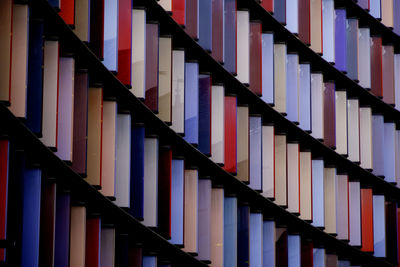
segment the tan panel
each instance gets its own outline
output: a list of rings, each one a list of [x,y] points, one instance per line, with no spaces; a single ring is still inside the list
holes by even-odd
[[[312,221],[312,165],[311,152],[300,152],[300,219]]]
[[[275,156],[275,143],[274,130],[274,126],[262,126],[262,165],[263,189],[262,196],[269,198],[275,198],[275,188],[274,184],[275,174],[275,164],[274,160]]]
[[[197,253],[198,249],[198,224],[197,226],[198,218],[198,170],[185,170],[185,184],[184,193],[185,197],[184,202],[184,246],[183,250],[186,252]]]
[[[354,162],[360,162],[360,120],[359,103],[358,99],[350,99],[347,101],[348,115],[348,129],[348,159]]]
[[[163,121],[168,123],[172,122],[171,114],[172,104],[172,51],[172,37],[161,37],[159,40],[159,77],[159,110],[158,117]]]
[[[237,109],[237,175],[238,179],[244,182],[249,182],[249,107],[240,107],[240,105]]]
[[[324,200],[324,208],[325,228],[325,232],[332,234],[336,234],[337,231],[336,226],[336,195],[337,185],[336,168],[324,168],[324,193],[325,191]]]
[[[281,113],[286,114],[286,44],[274,44],[274,88],[275,90],[274,109]]]
[[[392,28],[394,27],[394,23],[393,0],[383,0],[381,1],[382,19],[382,23],[386,26]]]
[[[275,204],[282,206],[287,206],[287,177],[286,160],[287,162],[286,153],[286,135],[275,135]]]
[[[0,101],[10,101],[10,71],[11,57],[12,35],[12,18],[13,0],[1,0],[0,3],[0,58],[1,58],[0,65]]]
[[[322,4],[322,0],[310,0],[310,13],[311,29],[310,33],[311,39],[311,49],[318,53],[322,54]]]
[[[372,112],[370,107],[360,107],[360,157],[361,167],[365,168],[366,169],[371,169],[373,168],[372,163]]]
[[[299,144],[288,143],[287,146],[287,173],[288,193],[287,191],[288,197],[288,211],[296,214],[300,214],[300,203],[299,180],[299,152]]]
[[[85,263],[86,231],[86,208],[83,206],[71,206],[70,229],[70,257],[69,255],[70,261],[70,267],[85,267]]]
[[[335,94],[336,101],[335,102],[336,107],[335,105],[336,117],[335,115],[336,125],[335,129],[336,131],[336,152],[342,155],[347,155],[348,153],[348,148],[347,125],[347,95],[346,91],[336,91]]]
[[[216,267],[223,267],[223,242],[224,238],[223,233],[224,233],[223,229],[224,225],[224,188],[213,188],[211,194],[211,265],[209,266]]]
[[[73,30],[78,37],[83,41],[88,42],[89,38],[89,0],[75,0],[75,29]]]

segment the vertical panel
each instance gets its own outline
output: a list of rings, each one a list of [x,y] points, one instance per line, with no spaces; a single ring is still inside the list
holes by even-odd
[[[379,0],[370,0],[370,14],[374,17],[379,20],[381,19],[381,1]]]
[[[369,11],[370,7],[370,0],[359,0],[358,3],[358,5],[364,9]]]
[[[157,212],[158,214],[158,197],[157,199],[158,191],[158,152],[158,138],[154,137],[150,137],[144,139],[144,194],[143,192],[144,200],[143,199],[144,205],[143,224],[149,227],[157,227],[158,223]]]
[[[342,155],[348,155],[348,132],[347,125],[348,121],[347,102],[347,91],[335,91],[335,97],[336,101],[335,102],[335,120],[336,128],[335,126],[336,146],[336,152]]]
[[[300,214],[300,155],[300,145],[297,143],[288,143],[287,146],[287,192],[288,206],[287,210],[292,213]]]
[[[399,35],[400,33],[400,16],[394,14],[394,32]],[[393,7],[393,12],[395,12],[400,9],[400,0],[394,0]]]
[[[224,250],[224,192],[224,188],[213,188],[211,194],[211,242],[210,246],[211,252],[211,266],[220,267],[224,266],[223,256]]]
[[[129,266],[130,249],[129,248],[130,243],[129,236],[128,234],[118,234],[116,235],[115,248],[115,266]]]
[[[158,99],[159,97],[159,89],[158,87],[159,83],[158,79],[159,63],[159,23],[146,23],[146,54],[145,61],[146,59],[145,68],[145,105],[155,113],[158,113],[159,107]]]
[[[275,148],[274,125],[263,125],[262,128],[262,187],[262,196],[269,198],[275,198]]]
[[[250,259],[250,254],[249,256],[250,248],[250,238],[249,233],[250,235],[250,228],[249,230],[250,224],[250,207],[248,206],[239,206],[238,209],[238,226],[237,224],[238,238],[237,240],[238,244],[238,248],[237,263],[239,267],[242,266],[242,267],[247,266],[249,265]]]
[[[158,161],[159,159],[158,170],[159,185],[158,196],[158,229],[161,235],[168,239],[171,237],[171,178],[172,153],[172,149],[169,147],[165,147],[161,146]]]
[[[324,267],[326,266],[325,259],[325,249],[323,248],[314,248],[313,251],[313,266],[317,267]]]
[[[274,0],[274,10],[273,17],[279,22],[284,25],[286,25],[286,1],[288,0]]]
[[[46,40],[44,43],[44,66],[43,75],[43,112],[42,116],[43,126],[41,141],[48,147],[57,148],[57,116],[58,110],[59,78],[59,41]],[[69,79],[74,78],[72,77],[68,77]]]
[[[288,206],[287,199],[287,173],[286,164],[287,160],[286,151],[286,135],[276,134],[275,137],[275,204],[282,206]]]
[[[39,241],[40,239],[39,256],[39,265],[45,267],[49,266],[50,267],[54,265],[55,232],[56,204],[56,184],[53,182],[46,182],[42,184],[42,188],[40,220],[40,234]],[[4,165],[0,167],[1,178],[4,179],[4,171],[8,172],[7,167],[8,154],[6,155],[3,154],[4,148],[3,141],[0,141],[0,154],[6,156],[5,160],[0,164]],[[3,205],[0,212],[2,218],[6,218],[7,213],[4,213]],[[2,225],[0,232],[1,239],[5,239],[5,237],[1,232],[4,229]],[[1,187],[7,186],[7,180],[3,180]],[[3,195],[1,194],[3,189],[0,189],[0,196],[4,196],[7,197],[7,194]],[[6,179],[9,177],[5,176]],[[0,226],[2,223],[0,221]],[[0,259],[2,257],[0,254]],[[9,173],[5,173],[7,175]]]
[[[373,219],[373,197],[371,188],[362,188],[361,191],[361,214],[362,222],[361,220],[362,238],[362,244],[361,251],[368,252],[374,252],[374,242]]]
[[[286,229],[284,228],[276,228],[276,266],[288,266],[288,233]]]
[[[286,8],[286,28],[291,32],[296,35],[298,35],[299,31],[299,0],[285,0],[287,1]]]
[[[398,110],[400,110],[400,75],[399,77],[400,71],[400,54],[394,54],[394,77],[395,95],[395,108]]]
[[[325,232],[332,234],[336,234],[337,232],[336,216],[337,194],[336,195],[337,189],[337,177],[335,168],[324,168],[324,210]]]
[[[225,96],[224,111],[225,118],[224,119],[224,128],[225,132],[224,137],[225,142],[224,147],[224,169],[231,173],[237,173],[237,113],[237,101],[236,96]]]
[[[363,88],[370,89],[371,87],[371,60],[370,37],[370,29],[368,28],[359,28],[359,35],[358,40],[359,44],[358,51],[358,78],[360,82],[360,86],[365,87]]]
[[[98,58],[103,59],[104,57],[104,0],[99,0],[97,1],[91,1],[90,4],[90,47],[93,52]]]
[[[184,243],[184,209],[184,159],[172,159],[171,174],[172,172],[171,179],[171,238],[170,242],[177,245],[183,245]]]
[[[276,257],[275,244],[276,236],[275,229],[275,222],[273,221],[264,221],[263,224],[263,231],[262,229],[263,237],[263,267],[275,266],[275,255]]]
[[[40,224],[40,207],[41,185],[41,169],[25,169],[23,175],[22,194],[23,198],[22,201],[22,214],[21,259],[21,267],[37,267],[39,263],[39,246]]]
[[[312,221],[313,217],[313,204],[312,206],[313,199],[312,184],[313,186],[312,167],[311,152],[306,151],[304,152],[300,152],[300,218],[304,220]]]
[[[114,267],[115,259],[115,229],[111,228],[106,228],[102,227],[101,232],[101,253],[100,257],[101,267]]]
[[[249,139],[250,154],[249,158],[250,162],[250,187],[255,190],[262,192],[263,187],[262,182],[262,123],[262,116],[251,116],[249,123]]]
[[[261,99],[268,104],[273,105],[274,103],[274,33],[262,33],[262,75],[262,90],[261,88],[262,94]]]
[[[72,160],[73,132],[74,94],[74,76],[75,62],[73,58],[68,57],[61,57],[59,63],[59,92],[58,96],[57,139],[57,151],[55,154],[63,160],[71,162]]]
[[[184,129],[185,119],[185,66],[185,50],[173,50],[172,55],[172,112],[172,123],[171,128],[176,132],[180,134],[184,134],[185,128]]]
[[[237,111],[237,175],[238,179],[246,183],[250,183],[249,174],[249,116],[249,106],[238,106]]]
[[[301,244],[300,235],[288,235],[288,266],[294,267],[298,266],[299,267],[301,266]]]
[[[69,244],[70,240],[69,236],[70,232],[70,195],[66,193],[62,192],[58,192],[56,198],[56,222],[55,231],[56,229],[55,236],[55,249],[54,266],[66,267],[69,266],[69,250],[70,246]]]
[[[185,25],[185,8],[186,0],[175,0],[173,1],[172,2],[172,16],[175,21],[179,24],[181,25]]]
[[[341,174],[337,176],[337,201],[336,212],[337,218],[336,216],[337,226],[337,238],[343,240],[349,240],[349,193],[348,188],[349,190],[348,180],[349,178],[347,174]]]
[[[385,195],[373,195],[373,237],[374,243],[373,241],[374,246],[373,248],[375,257],[386,257],[386,233],[385,206]]]
[[[185,131],[185,135],[184,139],[188,142],[193,144],[198,145],[199,133],[199,66],[197,62],[189,62],[185,64],[185,98],[184,102],[185,108],[184,107],[185,117],[185,123],[184,127]]]
[[[322,73],[312,73],[311,76],[311,122],[312,136],[317,139],[322,140],[324,139],[324,107],[323,103],[324,97],[324,90],[323,77]]]
[[[322,0],[322,24],[323,36],[322,34],[323,42],[323,58],[327,61],[331,63],[335,62],[335,17],[334,0]]]
[[[212,55],[215,60],[221,63],[224,61],[224,22],[225,24],[224,17],[224,0],[212,0]]]
[[[120,134],[117,130],[117,103],[114,101],[103,101],[103,125],[102,148],[101,167],[102,175],[102,186],[101,193],[106,196],[114,197],[115,193],[116,155],[116,149],[117,133]]]
[[[400,185],[400,149],[400,131],[396,129],[395,140],[395,152],[396,170],[396,177],[397,187],[399,187]]]
[[[395,183],[396,181],[396,160],[395,162],[396,157],[395,153],[396,143],[396,133],[395,124],[391,122],[389,122],[384,124],[384,147],[383,149],[385,154],[385,158],[383,162],[385,180],[391,183]]]
[[[101,245],[100,247],[101,239],[101,219],[99,218],[87,218],[86,223],[86,243],[85,266],[88,267],[100,267],[100,251]]]
[[[145,157],[145,129],[143,125],[137,125],[132,125],[131,140],[131,156],[130,154],[131,162],[130,164],[131,168],[131,173],[130,196],[130,211],[131,215],[139,219],[144,219],[144,179]]]
[[[382,68],[383,78],[382,82],[383,90],[383,101],[391,105],[395,105],[395,99],[394,76],[394,46],[392,45],[383,45],[382,48]]]
[[[304,131],[311,132],[311,68],[310,64],[300,64],[299,85],[299,127],[303,129]]]
[[[233,197],[224,197],[224,263],[224,267],[237,267],[237,252],[238,246],[237,239],[238,233],[237,229],[238,221],[237,202],[237,198]]]
[[[159,89],[159,101],[158,99],[159,106],[159,110],[158,117],[169,125],[172,121],[171,117],[172,107],[172,37],[160,37],[159,42],[159,67],[158,71]]]
[[[8,203],[8,191],[9,183],[8,179],[9,175],[9,140],[0,140],[0,155],[2,160],[0,162],[0,219],[0,240],[7,240],[7,225]],[[5,261],[5,249],[0,249],[0,261]]]
[[[212,0],[199,0],[199,33],[199,43],[202,47],[204,49],[211,52],[212,50],[212,24],[213,26],[212,17]]]
[[[249,69],[250,75],[249,80],[250,86],[250,90],[254,92],[256,95],[261,96],[262,94],[262,22],[250,22],[250,43],[249,48],[250,54],[249,65],[250,71]]]
[[[157,257],[155,256],[143,256],[143,265],[141,266],[146,267],[157,267]]]
[[[313,266],[313,252],[314,246],[312,241],[310,240],[308,240],[303,237],[301,239],[301,266]]]
[[[263,8],[269,12],[273,13],[274,11],[274,0],[262,0],[260,4]]]
[[[324,183],[324,161],[320,159],[312,160],[312,216],[313,214],[312,221],[312,225],[316,227],[321,227],[321,228],[325,226],[324,207],[324,195],[325,197],[324,188],[325,188]]]
[[[70,25],[74,25],[75,21],[74,11],[75,1],[76,0],[63,0],[65,1],[60,1],[61,3],[60,8],[61,6],[61,11],[59,14],[64,20],[66,24]]]
[[[123,0],[118,2],[118,59],[117,57],[118,65],[118,73],[117,77],[122,83],[130,87],[132,82],[131,79],[131,67],[132,57],[131,59],[132,51],[132,5],[132,1],[128,0]]]
[[[348,117],[347,118],[348,151],[348,160],[355,162],[360,162],[360,118],[359,99],[348,99],[347,102]]]
[[[324,102],[323,106],[324,110],[323,114],[324,118],[324,144],[332,148],[336,148],[336,138],[335,134],[336,130],[335,117],[335,84],[332,80],[324,83]]]
[[[29,13],[28,5],[20,5],[14,4],[13,9],[13,16],[12,27],[13,36],[11,62],[11,82],[12,88],[10,95],[10,100],[11,104],[10,109],[15,116],[20,117],[26,117],[27,78],[28,64],[28,43],[29,39],[28,37]],[[2,53],[7,51],[2,49]],[[4,65],[8,62],[4,61]],[[3,1],[5,4],[7,1]],[[6,80],[2,81],[6,83]]]
[[[386,232],[386,236],[389,238],[386,238],[386,254],[388,261],[392,262],[393,263],[398,263],[398,258],[397,254],[398,250],[398,241],[396,237],[398,236],[397,225],[398,221],[397,214],[397,203],[393,202],[386,202],[385,207]]]
[[[237,13],[237,49],[236,53],[237,57],[237,79],[241,82],[245,84],[249,84],[250,80],[250,20],[250,15],[249,11],[245,10],[238,10]]]
[[[385,155],[384,148],[384,119],[383,115],[372,115],[372,159],[373,173],[378,176],[383,176],[384,174],[384,153]],[[364,145],[363,142],[362,145]]]
[[[291,121],[296,124],[299,124],[299,56],[296,54],[290,53],[287,55],[286,68],[287,69],[286,76],[286,97],[287,115],[287,119]]]
[[[136,97],[144,99],[145,97],[146,58],[146,11],[143,9],[132,9],[132,36],[131,73],[132,86],[132,92]]]
[[[12,26],[13,18],[13,0],[6,0],[1,2],[0,7],[1,12],[0,15],[1,20],[0,21],[0,46],[2,47],[0,56],[3,60],[0,69],[2,70],[0,78],[2,82],[0,88],[0,101],[10,102],[10,92],[11,88],[10,81],[10,70],[11,62],[12,54],[11,56],[13,24]]]
[[[198,18],[199,16],[199,5],[198,0],[186,0],[186,25],[185,29],[188,34],[193,38],[197,40],[198,40],[199,24]]]
[[[310,8],[311,26],[311,30],[310,34],[311,40],[311,49],[315,51],[317,53],[322,54],[323,50],[323,46],[322,44],[323,40],[322,31],[322,0],[310,0]]]
[[[90,87],[88,94],[88,138],[87,147],[88,151],[87,166],[87,180],[90,184],[99,186],[101,183],[101,152],[102,132],[103,124],[102,126],[103,110],[103,89],[99,87]]]
[[[224,96],[225,90],[223,85],[213,85],[211,91],[211,156],[211,160],[223,166],[224,162]]]
[[[75,29],[73,29],[74,33],[84,42],[89,42],[90,40],[90,0],[75,0]]]
[[[374,36],[372,37],[371,38],[371,47],[370,45],[371,51],[371,91],[375,96],[383,98],[383,83],[382,78],[383,80],[382,65],[382,38],[380,37]]]
[[[211,89],[212,83],[210,74],[200,74],[199,77],[199,144],[198,149],[204,154],[211,157],[211,122],[212,103],[211,100]]]
[[[360,181],[349,181],[349,230],[350,234],[349,238],[350,242],[349,244],[353,246],[361,246],[361,204]]]
[[[183,251],[190,253],[197,253],[198,251],[198,195],[198,169],[185,169],[184,192],[185,197],[184,208],[184,246]]]
[[[358,27],[358,19],[352,18],[346,20],[346,34],[347,34],[346,38],[347,46],[346,44],[347,54],[347,76],[353,80],[358,81],[358,40],[359,36]]]
[[[307,45],[310,45],[310,0],[299,0],[299,37],[301,41]]]
[[[70,237],[70,252],[69,256],[70,262],[70,267],[85,267],[85,259],[86,237],[86,208],[83,206],[73,206],[71,207]]]
[[[73,160],[71,168],[78,173],[82,174],[86,174],[87,170],[87,153],[88,131],[88,75],[87,71],[82,71],[78,70],[75,74],[74,81],[74,99],[73,138]]]
[[[212,192],[211,183],[211,179],[200,179],[198,182],[198,255],[196,258],[201,261],[210,262],[211,256],[211,251],[210,247],[211,241],[211,190]]]
[[[115,162],[116,166],[115,179],[115,195],[116,199],[115,204],[121,207],[130,208],[130,194],[131,172],[131,130],[131,116],[128,112],[128,114],[118,114],[116,124],[117,129],[116,132],[116,153]]]
[[[254,267],[261,267],[263,262],[263,250],[262,252],[263,246],[262,247],[263,239],[263,217],[262,213],[250,213],[249,224],[250,224],[249,231],[249,240],[250,246],[249,250],[250,250],[249,254],[250,262],[249,266]]]
[[[111,71],[118,71],[118,40],[119,38],[118,33],[118,24],[119,20],[118,9],[118,1],[112,0],[104,0],[104,61],[104,65]]]
[[[236,73],[236,41],[237,37],[236,28],[236,22],[237,18],[236,11],[236,0],[224,0],[224,18],[225,22],[224,29],[224,65],[227,70],[232,73]]]
[[[163,7],[164,10],[168,12],[171,12],[172,10],[172,4],[173,0],[160,0],[159,3],[160,6]]]
[[[275,43],[274,46],[274,90],[275,88],[274,95],[274,109],[281,113],[286,114],[286,56],[286,43]]]
[[[340,8],[335,10],[335,62],[335,66],[338,70],[343,72],[347,72],[347,54],[346,43],[347,45],[346,36],[346,9],[342,8]]]

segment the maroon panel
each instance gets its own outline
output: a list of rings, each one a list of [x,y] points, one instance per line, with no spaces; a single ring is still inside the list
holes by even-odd
[[[223,23],[224,15],[223,4],[223,0],[213,0],[212,3],[212,26],[213,24],[212,31],[212,57],[219,62],[223,62]]]
[[[313,242],[309,240],[304,240],[304,238],[301,238],[301,267],[313,267]]]
[[[324,95],[324,143],[329,147],[334,148],[336,147],[335,124],[335,85],[333,81],[328,81],[330,82],[325,82]]]
[[[395,102],[395,98],[394,75],[394,47],[391,45],[385,45],[382,50],[382,64],[383,70],[382,68],[383,76],[382,84],[383,86],[383,101],[394,106]]]
[[[132,247],[130,248],[129,249],[129,267],[142,267],[143,251],[143,249],[139,247]]]
[[[54,262],[55,232],[55,216],[56,194],[56,184],[53,182],[47,181],[42,184],[41,209],[40,220],[40,234],[39,265],[45,267],[52,267]]]
[[[393,202],[386,202],[385,215],[386,213],[386,236],[389,238],[386,238],[386,248],[387,258],[391,263],[396,264],[398,263],[398,257],[397,253],[398,249],[398,242],[397,238],[391,238],[393,237],[397,237],[398,233],[397,232],[397,220],[398,222],[397,213],[397,203]]]
[[[95,1],[91,1],[90,5],[90,47],[95,55],[102,60],[104,59],[104,0],[99,0]]]
[[[118,23],[118,73],[117,77],[123,84],[127,85],[131,85],[131,44],[132,22],[132,0],[119,0]]]
[[[162,147],[161,145],[159,152],[159,168],[158,177],[159,181],[158,192],[158,220],[159,232],[165,239],[170,239],[171,235],[171,178],[172,172],[171,168],[172,160],[172,151],[170,147]]]
[[[186,25],[185,29],[186,31],[190,36],[196,40],[198,40],[198,1],[200,0],[186,0]]]
[[[261,6],[266,10],[273,13],[274,11],[274,0],[262,0],[261,2]]]
[[[283,267],[287,267],[288,265],[288,235],[287,230],[284,230],[280,228],[277,228],[276,231],[277,234],[276,239],[277,237],[276,244],[276,266]]]
[[[250,86],[250,90],[260,97],[262,94],[262,70],[261,66],[262,52],[262,26],[261,22],[251,22],[250,25]]]
[[[86,222],[86,248],[85,263],[85,267],[98,267],[100,263],[100,240],[101,222],[100,218],[88,218]]]
[[[299,0],[299,15],[298,13],[299,19],[299,39],[304,43],[308,45],[310,45],[310,0]]]
[[[383,97],[382,65],[382,37],[378,37],[374,36],[376,37],[371,37],[371,91],[374,95],[379,97]]]
[[[224,113],[225,117],[224,119],[225,131],[224,138],[225,142],[224,151],[224,168],[227,172],[235,174],[237,173],[237,101],[236,96],[225,96],[225,100]]]
[[[158,113],[158,94],[159,96],[158,87],[158,75],[159,53],[159,23],[147,23],[146,26],[146,67],[145,74],[146,72],[145,89],[145,100],[144,102],[153,112]]]

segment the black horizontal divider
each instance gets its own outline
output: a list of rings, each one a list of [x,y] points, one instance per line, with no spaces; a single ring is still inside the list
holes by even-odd
[[[110,72],[104,66],[89,49],[72,31],[45,0],[32,0],[29,5],[34,6],[54,32],[60,36],[60,41],[74,53],[77,64],[80,68],[87,67],[92,78],[102,83],[111,95],[115,95],[119,103],[130,110],[134,120],[145,122],[146,129],[159,135],[161,142],[171,145],[175,151],[190,161],[196,163],[202,171],[208,173],[217,184],[222,184],[227,191],[235,194],[242,200],[250,203],[252,208],[259,209],[269,218],[273,217],[282,224],[312,240],[317,244],[323,244],[326,249],[336,251],[340,258],[346,258],[365,266],[393,266],[383,259],[379,259],[357,249],[314,227],[265,198],[229,174],[178,135],[159,119],[139,100]],[[118,227],[130,234],[129,238],[150,247],[160,255],[172,260],[175,266],[207,266],[173,245],[132,217],[105,197],[73,171],[30,132],[4,105],[0,105],[0,125],[9,136],[11,141],[16,142],[29,153],[35,156],[41,167],[50,173],[54,173],[58,184],[70,189],[72,193],[114,223]],[[214,81],[224,83],[228,92],[237,94],[241,101],[249,103],[252,113],[262,114],[265,122],[273,122],[277,128],[288,132],[290,136],[305,144],[309,143],[314,155],[323,155],[326,161],[334,163],[335,165],[348,171],[349,175],[359,178],[363,182],[370,185],[396,200],[400,198],[400,189],[373,175],[330,149],[290,122],[250,91],[218,63],[191,38],[183,30],[154,0],[148,0],[144,2],[150,13],[160,21],[171,33],[176,41],[185,48],[189,57],[193,57],[199,60],[201,70],[206,69],[212,73]],[[262,16],[263,22],[268,13],[266,11]],[[251,12],[257,8],[251,5]]]

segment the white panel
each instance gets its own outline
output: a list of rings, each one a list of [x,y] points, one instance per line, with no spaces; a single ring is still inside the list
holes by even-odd
[[[324,132],[323,127],[324,123],[323,100],[323,89],[324,91],[323,77],[322,73],[311,73],[311,108],[312,114],[311,118],[312,124],[311,128],[312,132],[312,136],[317,139],[324,139]]]
[[[361,164],[360,166],[366,169],[372,169],[372,115],[371,108],[369,107],[360,107],[360,160]]]
[[[370,14],[377,19],[380,19],[381,17],[381,0],[370,0]]]
[[[300,64],[300,68],[299,97],[299,127],[306,131],[311,132],[311,68],[310,64]]]
[[[349,213],[350,217],[349,218],[350,242],[349,244],[353,246],[361,246],[361,209],[360,186],[360,182],[354,181],[349,181]]]
[[[173,50],[172,61],[172,106],[172,123],[171,128],[176,132],[182,134],[184,133],[184,104],[185,94],[184,96],[185,88],[185,50]]]
[[[347,103],[348,113],[348,128],[347,126],[348,132],[348,160],[355,162],[360,162],[360,122],[359,99],[348,99]]]
[[[146,45],[145,47],[146,39],[146,33],[145,29],[146,25],[146,13],[144,9],[133,9],[132,12],[132,65],[131,69],[132,89],[132,93],[137,97],[145,99],[145,65]]]
[[[335,119],[336,117],[336,152],[342,155],[347,155],[348,153],[348,148],[347,125],[347,95],[346,91],[335,91],[335,96],[336,100],[335,103],[336,107],[335,108],[336,114]]]
[[[395,152],[396,170],[396,178],[397,186],[400,187],[400,131],[398,130],[396,130],[395,148]]]
[[[118,71],[118,1],[114,0],[104,0],[104,60],[104,65],[111,71]]]
[[[398,110],[400,110],[400,54],[395,54],[394,57],[394,64],[395,90],[395,108]]]
[[[164,8],[164,10],[168,11],[172,11],[172,0],[159,0],[158,3],[158,4]]]
[[[286,70],[287,68],[286,79],[286,90],[287,115],[287,119],[295,123],[299,124],[299,73],[299,56],[296,54],[287,54],[287,65]]]
[[[312,201],[313,207],[313,220],[312,225],[316,227],[325,227],[324,204],[324,194],[325,196],[324,189],[324,160],[312,160],[312,191],[313,197]]]
[[[286,28],[291,32],[294,34],[298,34],[299,30],[299,4],[299,0],[286,0]]]
[[[391,183],[395,183],[396,181],[396,151],[395,153],[396,147],[396,127],[395,123],[394,123],[389,122],[384,124],[384,155],[385,157],[383,162],[384,164],[384,172],[385,180]]]
[[[212,98],[211,105],[212,103],[211,112],[211,124],[212,122],[211,131],[211,144],[212,142],[211,153],[212,154],[211,158],[215,163],[222,164],[224,163],[224,97],[225,91],[223,85],[212,85]]]
[[[262,95],[261,99],[265,102],[269,104],[274,104],[274,37],[273,33],[263,33],[262,36]]]
[[[275,171],[274,161],[275,155],[274,156],[275,151],[274,146],[275,146],[274,135],[274,126],[270,125],[266,126],[262,126],[262,175],[263,179],[262,183],[263,189],[262,196],[269,198],[275,198],[275,189],[274,185]]]
[[[300,177],[299,176],[299,170],[300,166],[299,165],[300,161],[299,148],[299,144],[287,143],[287,177],[288,193],[287,191],[288,197],[288,206],[287,210],[292,213],[300,213],[300,205],[299,200],[300,202],[299,181]]]
[[[325,253],[325,249],[321,248],[314,248],[313,251],[313,267],[324,267],[326,266]]]
[[[373,195],[373,221],[374,243],[374,257],[386,257],[386,234],[385,229],[386,231],[385,212],[385,195]]]
[[[276,238],[275,223],[274,221],[264,221],[263,224],[263,265],[261,266],[266,267],[275,266],[276,249],[275,248],[276,243],[275,242]]]
[[[250,43],[250,24],[249,11],[237,11],[237,78],[241,83],[249,84],[250,68],[250,49],[249,51]]]
[[[115,229],[111,228],[102,228],[101,231],[101,245],[100,262],[100,266],[103,267],[114,267],[115,261]]]
[[[359,84],[363,87],[367,89],[371,89],[371,62],[370,35],[370,29],[368,28],[359,28],[359,38],[358,61],[358,75],[360,83]]]
[[[250,227],[249,232],[249,242],[250,246],[249,250],[250,250],[249,254],[250,262],[249,267],[261,267],[263,262],[263,217],[262,213],[250,213],[249,223]]]
[[[301,265],[301,242],[300,235],[288,235],[288,267],[300,267]]]
[[[154,137],[150,138],[145,138],[144,147],[144,205],[143,224],[150,227],[157,227],[158,197],[157,199],[158,191],[158,139]]]
[[[322,0],[322,7],[323,29],[323,57],[326,61],[331,62],[335,62],[335,19],[334,0]]]

